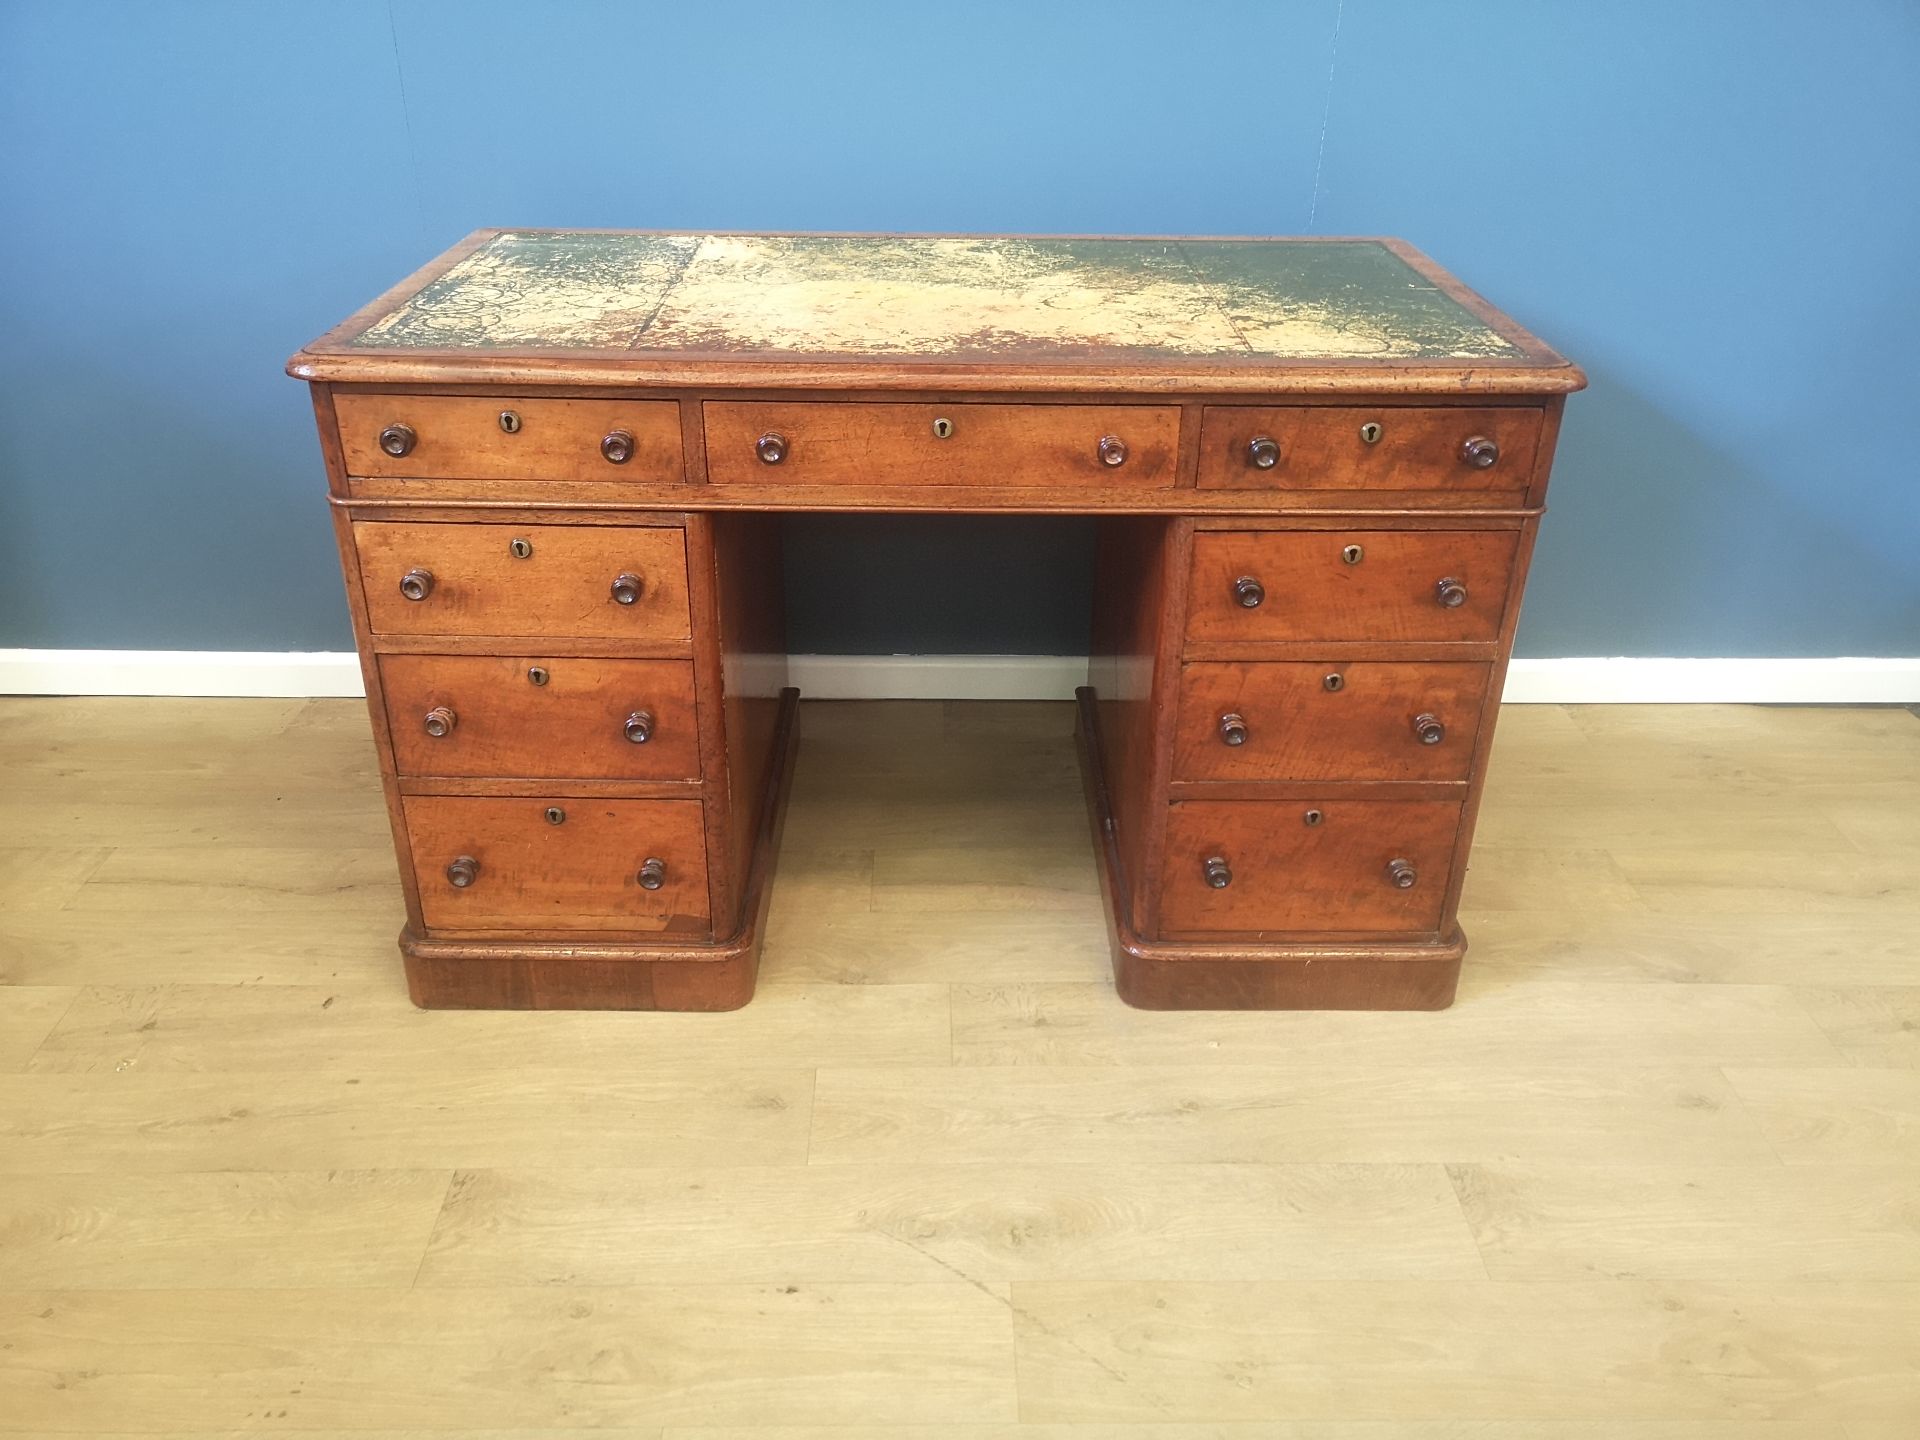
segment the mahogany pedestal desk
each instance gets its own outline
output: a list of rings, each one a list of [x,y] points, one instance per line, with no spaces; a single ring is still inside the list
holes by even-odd
[[[1465,945],[1455,917],[1507,659],[1565,397],[1582,373],[1404,244],[1392,240],[693,235],[634,232],[480,231],[295,356],[288,371],[310,383],[408,911],[400,944],[420,1006],[725,1010],[750,1000],[796,738],[796,692],[785,687],[780,512],[1047,513],[1098,517],[1090,682],[1079,693],[1079,738],[1121,996],[1142,1007],[1440,1008],[1451,1002]]]

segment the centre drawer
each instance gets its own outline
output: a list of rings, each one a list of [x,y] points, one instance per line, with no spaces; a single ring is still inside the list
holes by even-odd
[[[680,482],[685,478],[678,403],[668,400],[612,400],[478,396],[337,393],[333,401],[346,472],[355,477],[665,482]]]
[[[689,661],[387,654],[378,659],[397,771],[404,776],[691,780],[701,775],[692,668]]]
[[[1315,641],[1495,641],[1499,635],[1518,546],[1516,531],[1428,530],[1420,531],[1208,531],[1194,536],[1187,632],[1188,642]]]
[[[1461,806],[1453,801],[1309,800],[1276,801],[1184,801],[1171,804],[1163,859],[1161,929],[1168,937],[1215,932],[1429,932],[1439,928]]]
[[[403,803],[424,922],[436,930],[504,928],[659,931],[702,935],[711,929],[701,802],[697,800],[619,800],[572,797],[407,797]]]
[[[1492,666],[1483,663],[1329,662],[1203,662],[1184,665],[1175,724],[1174,779],[1190,781],[1303,781],[1328,780],[1461,781],[1468,777]]]
[[[353,526],[370,627],[376,634],[536,636],[684,641],[691,635],[684,531],[668,527],[401,523],[357,521]]]
[[[1169,488],[1175,480],[1180,418],[1178,407],[1133,405],[857,403],[710,401],[704,407],[708,476],[712,484],[778,484],[856,486],[944,486]]]

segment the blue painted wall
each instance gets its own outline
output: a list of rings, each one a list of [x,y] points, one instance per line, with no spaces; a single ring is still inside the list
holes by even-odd
[[[1807,3],[1328,0],[1234,4],[684,4],[428,0],[137,4],[0,0],[0,645],[308,649],[349,645],[303,389],[279,374],[286,354],[472,227],[494,225],[1403,234],[1588,367],[1594,386],[1572,404],[1520,646],[1524,654],[1920,654],[1920,283],[1920,9],[1906,0]],[[789,536],[796,649],[1071,650],[1084,636],[1084,525],[875,521],[851,531],[806,524]],[[924,610],[896,601],[892,578],[928,570],[936,596]]]

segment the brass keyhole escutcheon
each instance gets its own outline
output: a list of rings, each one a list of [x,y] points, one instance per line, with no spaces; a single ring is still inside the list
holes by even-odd
[[[1320,825],[1324,819],[1324,813],[1320,809],[1312,808],[1305,811],[1302,818],[1305,825],[1312,827]]]
[[[528,680],[536,686],[544,686],[549,683],[550,673],[546,667],[534,666],[529,668],[527,675]]]
[[[932,424],[933,433],[936,438],[944,440],[950,438],[954,432],[953,422],[949,418],[941,417],[935,419]]]
[[[516,558],[523,559],[530,558],[533,552],[533,547],[528,539],[517,537],[510,541],[509,549],[511,554]]]
[[[1327,674],[1323,680],[1324,689],[1329,692],[1340,692],[1345,686],[1344,676],[1340,673],[1336,672]]]
[[[566,814],[563,808],[556,806],[551,806],[544,809],[544,819],[551,825],[559,825],[565,822]]]
[[[1381,423],[1371,421],[1365,423],[1360,427],[1359,434],[1364,443],[1371,445],[1378,443],[1384,433]]]
[[[1359,564],[1364,557],[1364,548],[1358,544],[1348,544],[1342,549],[1341,556],[1343,562],[1349,565]]]
[[[522,421],[520,415],[515,410],[507,409],[500,412],[498,416],[498,424],[502,432],[509,434],[516,434],[522,429]]]

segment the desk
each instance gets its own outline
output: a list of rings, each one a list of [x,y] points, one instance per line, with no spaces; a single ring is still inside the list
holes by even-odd
[[[797,736],[796,692],[786,687],[778,522],[780,512],[1050,513],[1097,516],[1099,538],[1090,681],[1078,694],[1082,759],[1121,996],[1146,1007],[1440,1008],[1451,1002],[1465,945],[1455,919],[1493,727],[1565,394],[1584,385],[1580,371],[1399,241],[847,236],[480,231],[293,357],[288,372],[309,382],[409,916],[400,939],[413,999],[426,1007],[727,1009],[750,1000]]]

